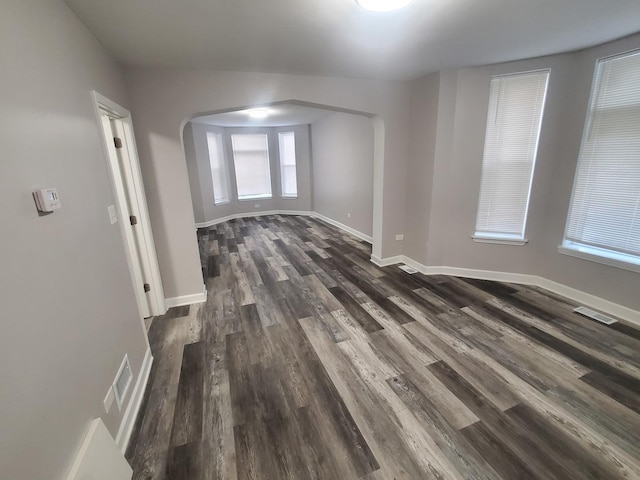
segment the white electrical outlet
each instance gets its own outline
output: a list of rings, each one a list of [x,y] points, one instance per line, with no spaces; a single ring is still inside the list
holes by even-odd
[[[254,204],[254,208],[259,208],[260,206],[260,204]]]
[[[351,213],[347,213],[347,218],[351,218]]]
[[[117,223],[118,219],[115,207],[114,205],[110,205],[109,207],[108,205],[108,211],[110,222],[112,225],[116,223]]]
[[[397,241],[401,241],[404,240],[404,235],[402,234],[398,234],[400,235],[396,235],[395,238]]]
[[[103,406],[104,404],[105,411],[108,415],[115,399],[115,395],[114,392],[113,387],[109,387],[108,391],[103,401]]]

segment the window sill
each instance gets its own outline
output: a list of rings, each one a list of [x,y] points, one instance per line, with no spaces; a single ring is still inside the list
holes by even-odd
[[[636,263],[626,261],[619,259],[613,258],[596,253],[597,250],[586,247],[576,246],[560,245],[558,248],[558,252],[562,254],[614,267],[640,273],[640,260]]]
[[[228,200],[224,200],[226,201],[215,202],[214,200],[214,206],[220,206],[229,204],[231,202]]]
[[[295,195],[283,195],[282,198],[285,199],[298,199],[298,196],[297,195],[293,196]]]
[[[477,236],[475,235],[471,237],[474,242],[481,243],[495,244],[502,245],[519,246],[523,246],[528,243],[528,239],[511,239],[496,237],[491,237]]]
[[[238,201],[242,202],[245,201],[251,201],[261,199],[272,199],[272,195],[256,195],[254,196],[250,196],[238,197]]]

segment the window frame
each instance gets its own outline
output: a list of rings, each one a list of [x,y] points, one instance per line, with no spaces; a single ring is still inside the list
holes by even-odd
[[[209,160],[209,166],[211,174],[213,193],[214,205],[219,206],[231,203],[231,194],[229,182],[229,178],[226,158],[224,154],[224,138],[223,133],[207,131],[206,133],[207,149]],[[226,189],[226,198],[220,201],[216,201],[216,193],[214,175],[214,170],[211,157],[211,150],[209,140],[210,136],[218,136],[218,153],[220,157],[220,171],[221,181]]]
[[[485,135],[482,158],[480,187],[478,192],[477,201],[477,207],[475,219],[474,232],[471,237],[474,242],[518,246],[523,246],[527,244],[526,231],[534,177],[543,125],[546,105],[549,89],[549,85],[551,77],[551,68],[540,69],[495,75],[491,76],[489,94],[489,105],[487,111],[487,122],[485,125]],[[483,177],[486,171],[485,166],[485,157],[487,145],[487,135],[489,131],[489,116],[491,112],[492,89],[491,84],[495,79],[500,79],[534,74],[538,73],[546,73],[546,80],[542,96],[540,115],[537,131],[537,137],[533,154],[533,159],[531,165],[531,171],[528,185],[526,205],[522,225],[522,232],[520,235],[516,234],[502,234],[494,232],[487,232],[477,229],[481,205]]]
[[[256,132],[254,133],[233,133],[229,135],[231,143],[231,148],[232,152],[231,156],[233,164],[236,190],[235,191],[237,201],[244,202],[262,199],[273,199],[273,187],[271,173],[271,159],[269,153],[269,134],[266,132]],[[264,151],[266,154],[266,162],[267,184],[269,188],[269,193],[249,195],[240,195],[238,184],[238,170],[236,160],[236,149],[234,145],[234,137],[244,137],[247,136],[263,136],[266,141],[266,147]]]
[[[280,174],[280,192],[283,199],[298,199],[298,186],[297,165],[296,144],[295,132],[292,130],[290,131],[278,131],[278,146]],[[293,165],[285,165],[283,159],[283,150],[282,145],[283,143],[282,138],[286,135],[291,135],[293,139],[294,152]],[[285,174],[284,176],[285,167],[293,167],[295,177],[296,189],[295,194],[289,194],[285,193]]]
[[[596,112],[597,93],[602,87],[599,83],[599,78],[601,66],[604,62],[633,55],[640,55],[640,48],[599,58],[595,63],[587,109],[580,143],[580,147],[573,180],[570,200],[565,221],[565,228],[563,233],[562,242],[558,247],[558,253],[634,272],[640,272],[640,256],[578,242],[568,239],[571,214],[574,206],[580,166],[586,144],[590,135]]]

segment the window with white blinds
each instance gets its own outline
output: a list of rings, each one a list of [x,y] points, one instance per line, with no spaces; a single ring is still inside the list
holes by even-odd
[[[568,216],[565,236],[561,250],[568,254],[583,253],[587,258],[593,254],[597,260],[635,270],[640,268],[640,50],[630,53],[602,59],[597,62],[590,104],[585,125]]]
[[[486,239],[517,243],[524,242],[524,237],[528,206],[549,75],[549,70],[539,71],[492,77],[486,132],[479,199],[474,239],[482,241]]]
[[[272,198],[272,193],[269,160],[267,134],[240,134],[231,136],[237,189],[239,200],[262,198]]]
[[[297,178],[296,165],[295,142],[295,137],[294,132],[281,132],[279,135],[279,145],[280,159],[282,196],[286,198],[297,198]]]
[[[215,206],[229,202],[229,192],[227,175],[222,147],[222,143],[221,134],[208,132],[207,139],[212,179],[213,183],[214,202]]]

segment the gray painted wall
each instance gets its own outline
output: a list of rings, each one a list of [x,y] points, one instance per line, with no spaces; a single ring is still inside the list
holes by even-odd
[[[298,125],[289,127],[247,128],[222,127],[198,123],[190,122],[185,126],[184,137],[185,152],[195,223],[209,222],[229,215],[250,213],[273,210],[284,210],[307,211],[312,210],[311,162],[309,134],[309,125]],[[266,133],[268,137],[271,171],[272,199],[237,200],[235,173],[233,167],[231,135],[238,133]],[[215,205],[213,199],[213,184],[210,167],[206,132],[222,133],[223,137],[223,150],[227,162],[231,200],[228,204]],[[278,132],[295,132],[298,190],[298,198],[281,198],[280,193],[280,182]]]
[[[640,47],[640,34],[616,42],[575,53],[441,73],[437,83],[432,75],[412,83],[412,94],[432,110],[434,98],[438,97],[437,121],[434,126],[433,115],[424,112],[414,116],[413,130],[433,138],[435,129],[435,155],[431,166],[429,155],[418,145],[408,166],[409,176],[418,171],[424,180],[432,171],[431,186],[426,183],[430,198],[420,194],[421,182],[409,182],[408,204],[415,200],[432,211],[427,232],[417,229],[411,232],[411,246],[406,252],[418,260],[426,257],[426,264],[539,275],[635,309],[640,309],[640,299],[637,294],[640,274],[560,254],[556,249],[562,240],[596,59],[600,57]],[[534,177],[526,234],[529,240],[527,246],[510,246],[476,243],[472,241],[479,189],[490,81],[492,75],[533,70],[551,67],[551,74]]]
[[[129,354],[135,379],[139,372],[147,344],[135,302],[118,225],[110,225],[106,207],[114,202],[89,90],[94,89],[126,107],[127,102],[121,70],[62,2],[45,0],[5,0],[0,17],[0,61],[2,65],[2,87],[0,91],[0,142],[3,151],[0,173],[3,266],[0,270],[0,317],[3,323],[0,338],[0,377],[2,384],[0,406],[0,477],[8,479],[48,480],[64,478],[92,418],[101,416],[114,437],[122,417],[115,403],[109,416],[105,414],[101,403],[125,353]],[[43,186],[58,187],[63,209],[42,217],[37,215],[30,191]]]
[[[373,229],[373,181],[374,139],[372,122],[370,118],[351,114],[336,113],[311,124],[313,163],[313,203],[315,211],[352,228],[371,237]]]
[[[200,222],[204,221],[205,215],[204,198],[202,194],[201,181],[198,158],[196,151],[196,144],[194,134],[193,124],[189,121],[185,126],[183,134],[183,139],[191,196],[195,221]],[[209,200],[214,197],[208,196]]]
[[[431,214],[431,184],[433,175],[437,128],[440,75],[436,73],[412,83],[411,102],[411,121],[410,154],[413,161],[408,164],[407,184],[406,217],[404,248],[404,254],[421,263],[426,263],[427,246],[429,225]]]

